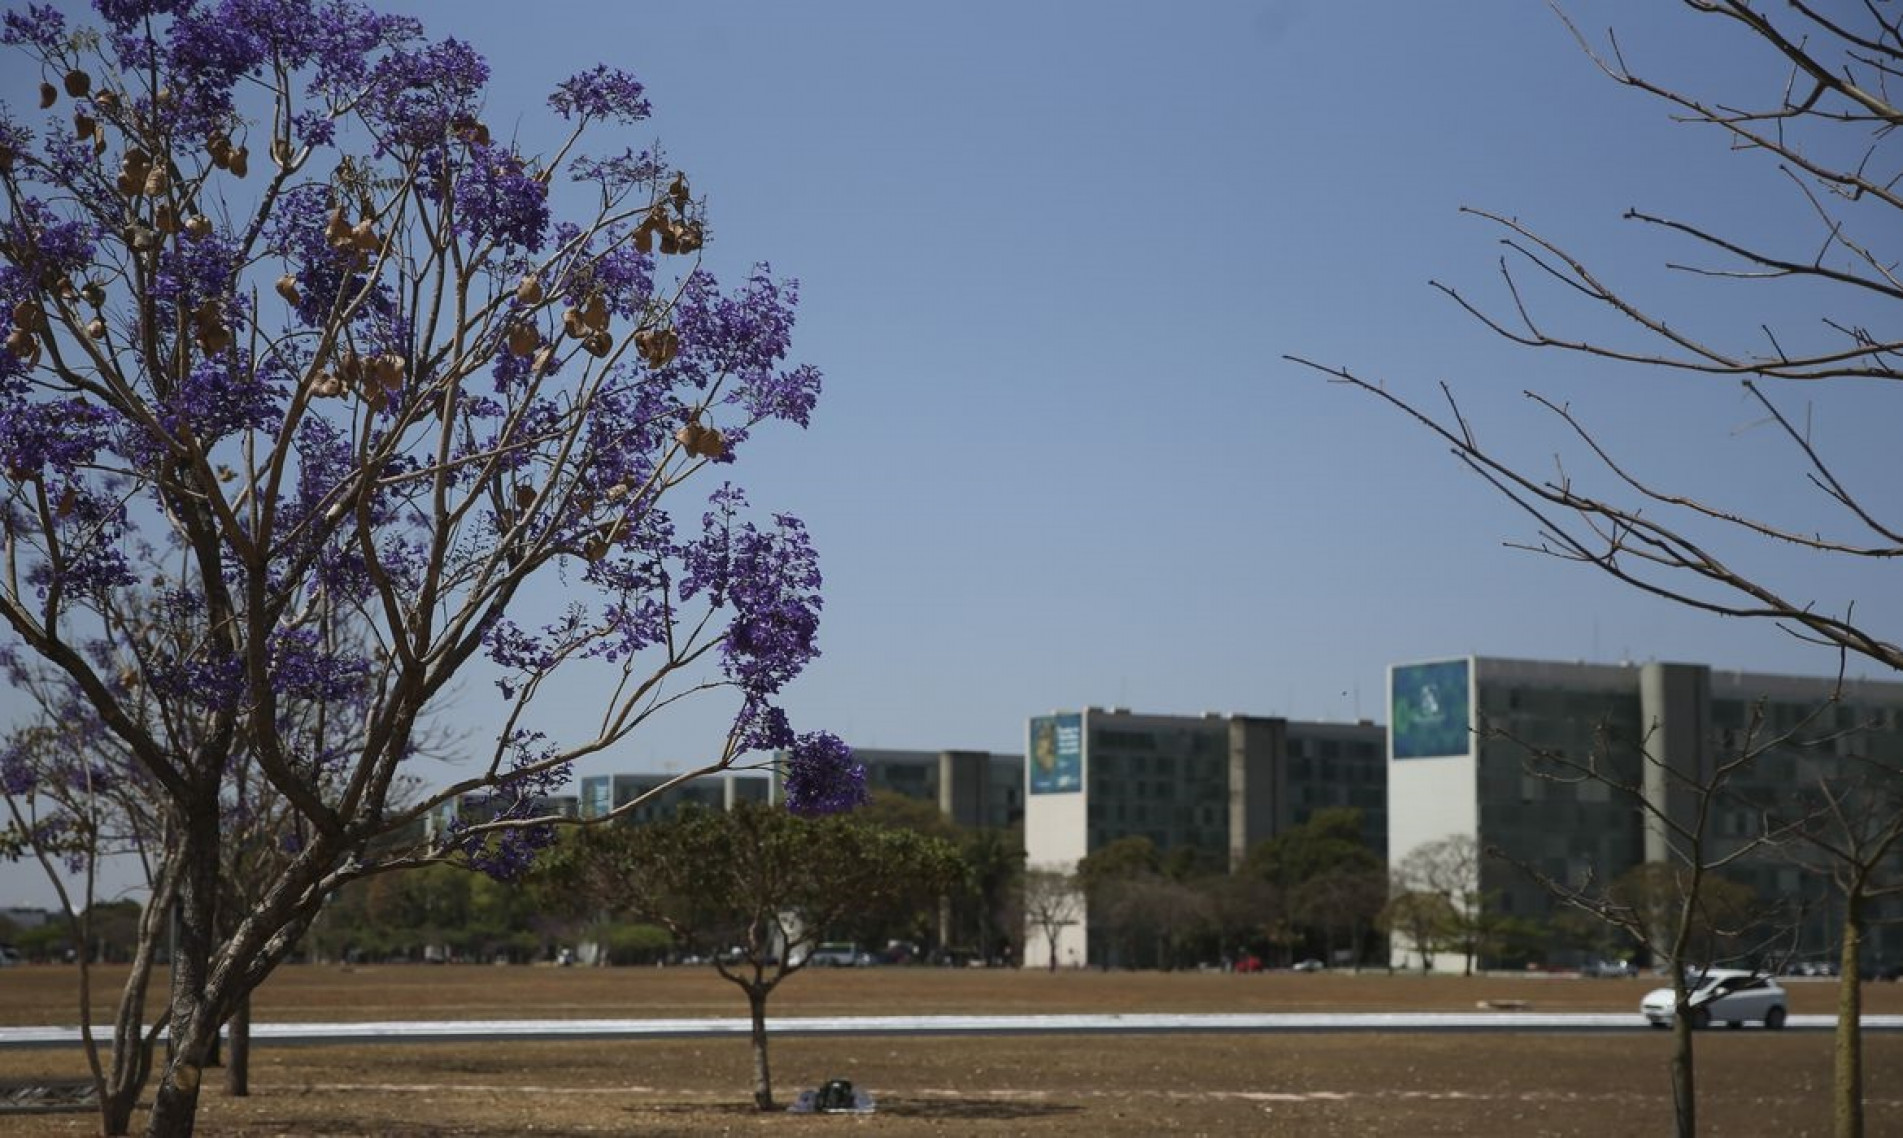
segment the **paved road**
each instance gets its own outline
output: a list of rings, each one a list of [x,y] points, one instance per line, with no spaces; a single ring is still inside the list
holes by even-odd
[[[1637,1013],[1541,1013],[1529,1011],[1482,1011],[1465,1013],[1323,1013],[964,1016],[879,1016],[770,1018],[769,1030],[774,1036],[873,1034],[1034,1034],[1288,1032],[1642,1032],[1645,1026]],[[350,1043],[543,1039],[688,1038],[746,1034],[750,1023],[744,1018],[701,1018],[693,1019],[585,1019],[261,1023],[252,1025],[252,1040],[261,1043]],[[0,1047],[47,1047],[75,1045],[81,1038],[77,1029],[68,1027],[0,1027]],[[1834,1015],[1793,1015],[1786,1030],[1821,1031],[1835,1028]],[[1903,1015],[1869,1015],[1863,1019],[1865,1030],[1903,1031]]]

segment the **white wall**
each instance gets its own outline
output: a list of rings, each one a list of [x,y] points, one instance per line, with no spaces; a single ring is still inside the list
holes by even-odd
[[[1064,793],[1030,793],[1032,746],[1027,722],[1024,826],[1027,870],[1048,870],[1070,874],[1088,851],[1087,789]],[[1064,928],[1058,937],[1057,954],[1060,968],[1085,963],[1085,939],[1084,908],[1080,898],[1077,908],[1080,920]],[[1050,964],[1049,946],[1042,931],[1028,926],[1019,930],[1020,959],[1024,967],[1045,968]],[[1085,725],[1082,757],[1084,788],[1089,786],[1088,729]]]

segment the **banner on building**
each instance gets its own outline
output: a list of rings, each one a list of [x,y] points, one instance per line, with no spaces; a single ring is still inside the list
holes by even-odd
[[[1075,713],[1034,718],[1031,725],[1029,776],[1030,792],[1034,794],[1077,792],[1082,789],[1082,731],[1081,716]]]
[[[1472,747],[1470,712],[1470,660],[1459,660],[1397,666],[1391,669],[1391,708],[1390,733],[1395,760],[1468,755]]]

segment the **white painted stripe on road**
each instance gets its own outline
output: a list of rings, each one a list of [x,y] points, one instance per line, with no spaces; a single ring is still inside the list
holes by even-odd
[[[768,1020],[768,1032],[777,1035],[912,1034],[1039,1034],[1356,1031],[1393,1032],[1440,1031],[1572,1032],[1644,1029],[1645,1021],[1634,1013],[1436,1012],[1384,1013],[1092,1014],[999,1016],[878,1016],[773,1018]],[[746,1034],[751,1028],[746,1018],[679,1018],[671,1019],[608,1019],[404,1021],[253,1023],[251,1037],[259,1043],[414,1042],[486,1039],[659,1038]],[[77,1027],[0,1027],[0,1047],[73,1046],[81,1041]],[[1832,1015],[1789,1016],[1788,1030],[1831,1030],[1837,1022]],[[1867,1015],[1861,1020],[1865,1031],[1903,1031],[1903,1015]]]

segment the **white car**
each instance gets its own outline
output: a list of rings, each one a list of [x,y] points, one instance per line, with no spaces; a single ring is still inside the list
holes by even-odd
[[[1716,1021],[1736,1028],[1747,1022],[1761,1022],[1767,1028],[1775,1030],[1783,1027],[1789,1014],[1786,991],[1770,976],[1741,970],[1711,969],[1688,978],[1691,1027],[1704,1028]],[[1668,987],[1649,992],[1642,1001],[1640,1010],[1652,1027],[1661,1028],[1670,1026],[1674,1017],[1675,1002],[1673,990]]]

